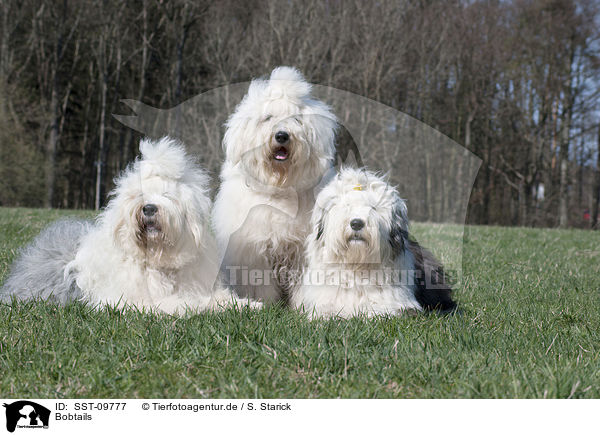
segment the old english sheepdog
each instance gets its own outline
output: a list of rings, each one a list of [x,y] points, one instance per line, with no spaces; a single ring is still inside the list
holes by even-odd
[[[0,294],[2,300],[36,298],[48,299],[61,303],[76,299],[96,305],[130,306],[152,309],[174,314],[182,314],[188,309],[194,311],[224,308],[233,303],[246,303],[219,283],[219,267],[216,245],[209,223],[211,203],[207,193],[208,177],[186,154],[182,145],[167,137],[156,142],[145,140],[140,143],[141,158],[135,161],[118,179],[110,201],[95,223],[74,220],[60,221],[49,227],[28,246],[14,264]]]
[[[311,88],[296,68],[280,67],[273,70],[269,79],[252,80],[247,93],[227,122],[223,143],[225,158],[221,172],[221,185],[215,201],[213,220],[218,243],[223,260],[222,265],[224,280],[241,295],[270,302],[285,298],[292,278],[302,262],[304,241],[309,231],[310,214],[314,203],[314,190],[333,163],[337,120],[327,105],[311,97]]]
[[[317,197],[311,221],[312,231],[306,243],[306,267],[303,274],[302,283],[292,290],[290,301],[292,306],[302,309],[312,317],[394,315],[409,311],[438,310],[446,312],[453,311],[456,306],[451,297],[451,289],[446,283],[443,269],[431,254],[409,236],[409,224],[406,205],[396,190],[376,174],[363,169],[345,168],[327,184]]]

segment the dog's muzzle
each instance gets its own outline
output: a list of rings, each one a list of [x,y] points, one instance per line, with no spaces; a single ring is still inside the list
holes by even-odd
[[[285,131],[278,131],[274,136],[276,144],[272,148],[272,159],[278,162],[283,162],[288,160],[290,154],[289,150],[289,146],[290,138],[289,133]]]
[[[350,221],[349,225],[353,233],[348,237],[347,241],[350,243],[355,242],[366,242],[366,240],[363,236],[361,231],[365,226],[364,220],[357,218],[355,218]]]
[[[142,208],[141,225],[143,232],[148,233],[157,233],[161,231],[161,226],[160,226],[157,214],[158,210],[157,206],[153,204],[147,204]]]

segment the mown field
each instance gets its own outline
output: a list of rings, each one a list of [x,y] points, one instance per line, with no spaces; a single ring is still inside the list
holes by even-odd
[[[61,398],[147,397],[160,398],[335,398],[600,398],[600,233],[575,230],[552,230],[488,227],[467,227],[464,234],[463,278],[455,293],[463,313],[449,318],[437,315],[395,318],[312,321],[279,306],[256,311],[241,310],[179,318],[162,315],[106,309],[98,311],[77,303],[62,307],[40,302],[0,305],[0,397]],[[63,215],[93,216],[88,212],[73,212],[0,208],[0,282],[4,279],[19,248],[38,233],[45,224]],[[460,243],[461,232],[454,228],[446,234],[437,226],[418,224],[414,229],[426,239],[448,238]]]

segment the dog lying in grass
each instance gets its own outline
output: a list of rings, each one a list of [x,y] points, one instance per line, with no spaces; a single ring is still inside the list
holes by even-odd
[[[141,156],[116,181],[116,187],[106,208],[98,217],[96,223],[74,220],[59,221],[45,230],[22,252],[13,265],[8,278],[0,291],[0,300],[40,298],[62,303],[72,300],[79,300],[96,305],[132,306],[158,310],[174,314],[181,314],[188,310],[198,311],[224,308],[233,304],[247,304],[249,300],[239,298],[220,283],[217,251],[209,220],[211,204],[207,191],[208,177],[185,152],[182,145],[168,138],[164,138],[156,142],[145,140],[140,143]],[[261,305],[257,302],[251,302],[253,308]]]
[[[409,224],[406,205],[396,190],[375,173],[362,169],[345,168],[328,183],[317,197],[311,220],[312,230],[306,245],[307,266],[303,272],[302,283],[291,292],[291,305],[303,310],[313,317],[351,317],[357,315],[394,315],[412,311],[435,310],[450,312],[456,308],[441,265],[430,252],[423,248],[409,236]]]

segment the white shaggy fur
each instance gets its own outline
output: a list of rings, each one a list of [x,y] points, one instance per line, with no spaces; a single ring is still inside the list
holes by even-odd
[[[168,138],[164,138],[157,142],[143,140],[140,145],[142,157],[133,164],[118,178],[109,204],[91,227],[76,241],[72,261],[45,273],[49,276],[62,276],[64,283],[57,288],[59,295],[72,294],[84,301],[99,305],[105,304],[156,309],[169,313],[181,314],[187,310],[221,309],[232,303],[244,303],[220,284],[215,242],[209,223],[211,202],[207,194],[207,176],[184,152],[183,146]],[[7,291],[18,298],[25,292],[31,296],[45,296],[38,291],[45,277],[38,276],[40,283],[29,282],[30,289],[14,288]],[[15,272],[17,282],[21,273],[35,266],[26,260]],[[42,256],[34,250],[30,257]],[[63,302],[70,298],[62,296],[58,300]]]
[[[420,247],[408,237],[408,221],[406,204],[399,196],[396,190],[374,173],[365,170],[345,168],[318,195],[311,220],[312,230],[306,245],[307,266],[304,271],[302,283],[292,291],[290,302],[293,307],[304,309],[310,316],[319,317],[367,315],[400,314],[408,310],[420,311],[429,304],[434,308],[438,308],[442,301],[450,307],[455,305],[449,298],[449,289],[443,286],[437,294],[414,281],[415,272],[424,269],[419,263],[423,258]],[[428,295],[420,297],[424,290]]]
[[[311,87],[295,68],[280,67],[273,70],[269,79],[252,81],[247,94],[227,121],[223,145],[226,156],[221,172],[221,186],[215,201],[213,221],[220,251],[224,258],[222,266],[224,278],[240,295],[274,302],[284,297],[288,286],[289,273],[297,271],[302,260],[304,241],[309,230],[310,215],[314,202],[314,189],[333,162],[336,118],[325,104],[310,97]],[[242,282],[239,270],[245,269],[263,274],[262,281],[256,285]],[[290,138],[282,143],[278,138],[282,132]]]

